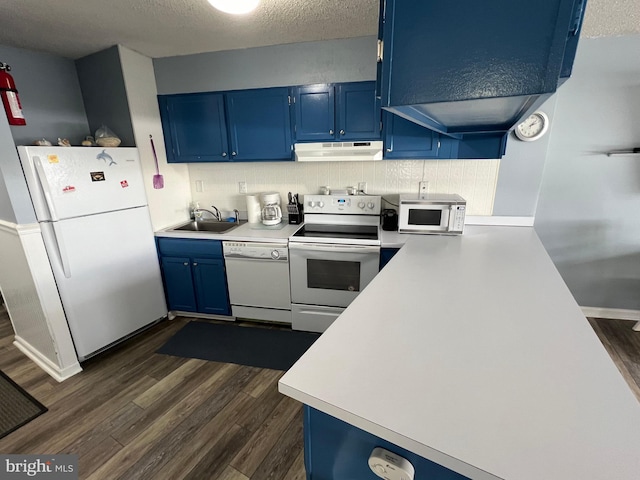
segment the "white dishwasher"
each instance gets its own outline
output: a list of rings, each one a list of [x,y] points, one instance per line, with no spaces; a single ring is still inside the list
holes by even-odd
[[[226,266],[228,287],[233,316],[237,317],[263,321],[292,324],[288,248],[287,243],[270,243],[223,241],[223,250]]]

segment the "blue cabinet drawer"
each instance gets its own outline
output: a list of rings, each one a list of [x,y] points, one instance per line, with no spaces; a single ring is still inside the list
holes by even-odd
[[[195,256],[209,258],[223,258],[222,247],[222,242],[218,240],[211,240],[168,238],[160,237],[158,240],[158,249],[162,255],[191,257]]]

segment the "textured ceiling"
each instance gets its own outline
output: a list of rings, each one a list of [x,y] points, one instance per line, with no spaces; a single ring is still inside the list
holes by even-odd
[[[318,40],[375,35],[377,31],[378,0],[262,0],[256,12],[243,16],[233,16],[219,12],[211,7],[206,0],[0,0],[0,44],[48,52],[72,58],[78,58],[119,43],[153,58],[196,53]],[[582,36],[592,37],[640,33],[640,0],[589,0]]]

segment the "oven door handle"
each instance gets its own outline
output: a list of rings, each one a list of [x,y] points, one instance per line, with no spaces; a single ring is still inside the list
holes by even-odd
[[[302,250],[319,252],[323,251],[327,252],[344,253],[380,253],[380,246],[352,245],[341,245],[327,244],[305,243],[289,243],[289,250]]]

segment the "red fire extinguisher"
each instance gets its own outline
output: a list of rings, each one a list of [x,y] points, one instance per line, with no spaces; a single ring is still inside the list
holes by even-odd
[[[7,63],[0,62],[0,94],[8,119],[9,125],[26,125],[26,121],[23,114],[22,109],[13,77],[8,73],[11,69]]]

